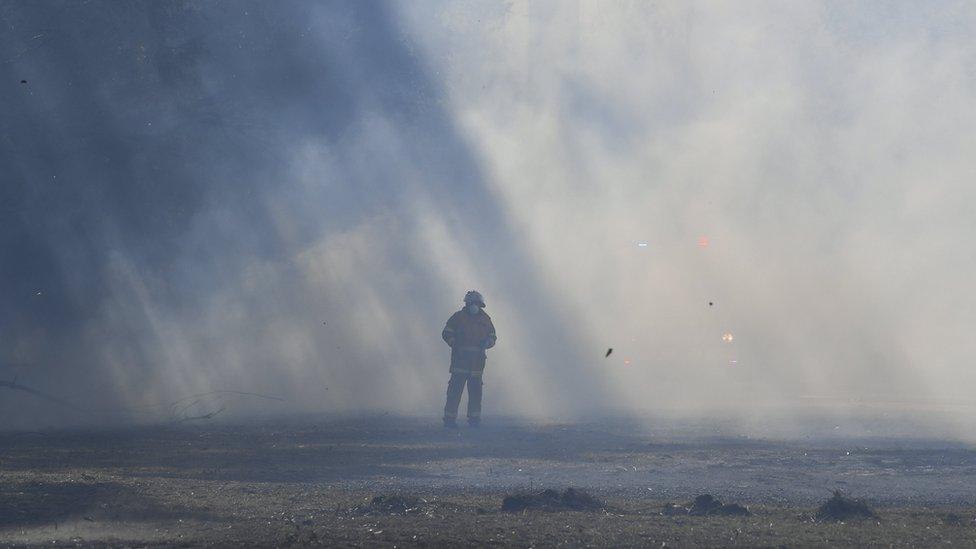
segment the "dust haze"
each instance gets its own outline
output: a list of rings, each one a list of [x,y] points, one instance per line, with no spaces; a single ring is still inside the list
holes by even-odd
[[[955,3],[876,3],[328,2],[0,2],[0,377],[76,403],[85,414],[13,390],[2,393],[0,428],[165,420],[175,400],[210,391],[254,392],[286,399],[234,398],[223,415],[387,411],[440,416],[449,354],[439,332],[467,289],[483,292],[499,335],[486,371],[485,414],[564,419],[592,414],[696,413],[749,422],[775,411],[786,419],[812,407],[928,413],[950,430],[973,418],[974,352],[976,195],[976,46],[971,39],[976,7]]]

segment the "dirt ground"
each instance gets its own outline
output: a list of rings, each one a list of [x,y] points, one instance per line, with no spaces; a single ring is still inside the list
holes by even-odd
[[[214,422],[140,428],[32,433],[0,433],[0,545],[77,545],[182,546],[215,545],[442,546],[452,545],[585,546],[806,546],[815,545],[976,546],[976,447],[944,440],[830,432],[795,438],[733,436],[701,423],[669,424],[647,429],[623,418],[568,424],[489,418],[481,429],[444,430],[437,419],[375,415],[351,417],[308,417],[238,423]],[[571,487],[584,490],[604,503],[602,510],[502,512],[501,505],[506,495]],[[838,490],[868,502],[878,518],[833,524],[813,521],[817,506]],[[705,493],[748,508],[752,516],[687,516],[661,513],[666,503],[684,504]]]

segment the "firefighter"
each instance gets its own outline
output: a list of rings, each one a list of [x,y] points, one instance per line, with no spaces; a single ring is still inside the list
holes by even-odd
[[[492,348],[496,341],[496,333],[490,317],[484,312],[485,302],[479,291],[467,291],[463,299],[464,307],[449,318],[442,333],[442,338],[451,348],[450,378],[447,390],[447,396],[443,419],[446,428],[457,428],[456,420],[461,396],[466,383],[468,390],[467,420],[470,426],[476,427],[480,425],[482,390],[482,377],[486,360],[486,349]]]

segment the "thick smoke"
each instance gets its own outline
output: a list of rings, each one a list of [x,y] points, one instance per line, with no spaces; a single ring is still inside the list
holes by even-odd
[[[291,409],[437,408],[447,371],[440,329],[467,287],[480,287],[501,312],[506,301],[540,314],[550,306],[530,253],[493,195],[471,149],[457,131],[442,90],[385,4],[144,2],[136,3],[4,3],[4,53],[11,78],[3,88],[4,241],[3,282],[13,302],[4,310],[5,370],[26,384],[128,417],[159,411],[179,396],[211,390],[246,390],[285,396]],[[559,314],[553,311],[545,324],[521,323],[522,351],[576,368],[567,349],[572,335]],[[23,399],[6,400],[10,418],[25,417]],[[509,401],[530,400],[511,381]],[[545,375],[527,370],[522,381]],[[504,328],[514,333],[517,315]]]
[[[236,398],[226,413],[389,409],[437,415],[446,381],[447,353],[438,332],[467,288],[482,290],[499,331],[499,346],[490,354],[485,405],[494,412],[559,417],[601,410],[674,409],[754,413],[761,402],[796,409],[823,398],[895,403],[966,403],[976,374],[967,364],[976,347],[966,332],[976,316],[976,300],[967,291],[976,263],[968,238],[973,234],[976,52],[969,38],[976,16],[970,6],[923,10],[908,4],[709,4],[178,2],[0,2],[0,104],[0,285],[0,376],[71,400],[94,412],[84,415],[8,390],[0,404],[6,426],[77,421],[138,421],[165,418],[172,401],[207,390],[237,390],[283,396],[286,402]]]
[[[433,64],[440,67],[460,126],[482,154],[496,192],[536,254],[536,267],[559,293],[579,335],[592,349],[614,343],[616,361],[602,370],[620,401],[635,409],[660,405],[751,414],[761,402],[785,404],[794,410],[816,403],[938,407],[971,415],[973,402],[967,393],[976,376],[969,363],[976,346],[966,332],[976,316],[976,300],[968,289],[976,264],[968,239],[976,227],[972,124],[976,121],[976,49],[971,45],[976,9],[955,3],[922,10],[912,4],[803,3],[734,5],[665,3],[527,3],[487,11],[480,3],[454,4],[411,18]]]

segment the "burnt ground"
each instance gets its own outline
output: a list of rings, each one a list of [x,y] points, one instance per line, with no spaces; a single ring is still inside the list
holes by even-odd
[[[571,424],[542,424],[492,417],[482,429],[443,430],[436,418],[384,416],[297,418],[285,420],[34,433],[0,433],[0,544],[247,545],[413,546],[471,544],[537,546],[563,545],[766,545],[976,545],[976,447],[942,440],[824,432],[817,436],[780,438],[729,436],[703,424],[667,424],[647,429],[623,419]],[[580,489],[602,502],[599,510],[536,510],[502,512],[505,496],[571,488]],[[814,513],[837,490],[867,503],[877,517],[863,520],[817,522]],[[683,505],[704,494],[749,508],[750,516],[696,516],[661,513],[667,503]]]

